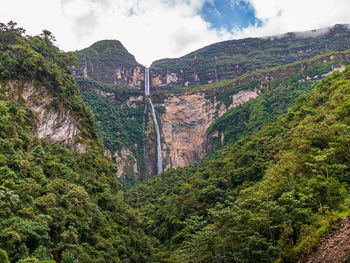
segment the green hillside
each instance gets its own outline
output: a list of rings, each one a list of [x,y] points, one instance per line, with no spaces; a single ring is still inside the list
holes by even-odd
[[[319,81],[335,69],[344,69],[344,65],[349,65],[350,59],[350,50],[342,52],[333,52],[325,54],[309,59],[265,70],[258,70],[252,73],[248,73],[244,75],[232,80],[230,84],[225,84],[221,86],[217,83],[215,85],[204,85],[201,89],[213,89],[220,93],[217,99],[222,99],[225,103],[230,102],[230,94],[238,90],[250,88],[255,88],[261,85],[265,87],[259,97],[244,104],[237,107],[232,108],[214,122],[207,131],[214,148],[220,147],[220,144],[231,144],[253,132],[258,130],[267,122],[275,121],[279,116],[287,111],[295,102],[300,95],[307,94]],[[212,136],[215,132],[220,136],[216,138]],[[223,142],[220,141],[222,136]]]
[[[76,80],[82,97],[85,102],[92,110],[96,118],[99,136],[103,139],[105,148],[113,154],[118,151],[121,151],[123,147],[129,148],[136,157],[139,165],[139,169],[142,170],[144,153],[143,150],[143,131],[144,105],[143,92],[138,89],[121,85],[117,85],[105,84],[100,82],[96,82],[91,79],[79,77]],[[125,103],[132,98],[137,98],[141,100],[131,102],[132,105]],[[109,94],[109,98],[107,95],[102,95],[102,92]]]
[[[337,72],[319,84],[310,95],[299,98],[295,105],[275,122],[265,126],[259,131],[218,152],[195,166],[169,170],[137,186],[127,193],[127,201],[134,207],[139,209],[145,215],[148,234],[156,237],[162,244],[164,262],[273,262],[279,259],[285,262],[297,262],[317,244],[319,238],[336,218],[349,214],[349,180],[350,176],[349,157],[349,131],[350,68],[343,73]]]
[[[63,108],[69,109],[75,117],[79,118],[80,140],[89,146],[85,152],[80,154],[58,144],[52,144],[33,135],[39,117],[32,109],[8,99],[3,89],[0,89],[0,262],[62,262],[66,263],[85,262],[151,262],[151,256],[154,252],[152,242],[144,233],[141,219],[136,211],[130,208],[123,200],[123,193],[119,191],[120,185],[116,177],[116,168],[104,155],[102,145],[97,139],[93,115],[82,100],[68,66],[74,61],[74,56],[62,52],[53,45],[53,36],[47,31],[38,36],[24,36],[24,30],[15,26],[11,21],[8,25],[0,24],[0,80],[3,85],[11,81],[23,81],[33,83],[35,87],[45,86],[55,97],[49,108],[58,111]]]
[[[262,38],[251,38],[219,42],[190,53],[180,58],[168,59],[163,59],[153,62],[151,66],[152,71],[163,76],[168,72],[176,73],[179,79],[178,86],[183,86],[188,81],[193,84],[199,82],[203,84],[209,81],[216,81],[235,78],[245,73],[258,69],[269,68],[294,62],[300,60],[308,59],[330,51],[342,51],[350,48],[350,31],[347,25],[336,25],[331,28],[298,33],[290,33],[278,36],[274,36]],[[194,78],[193,74],[198,75],[199,81]]]

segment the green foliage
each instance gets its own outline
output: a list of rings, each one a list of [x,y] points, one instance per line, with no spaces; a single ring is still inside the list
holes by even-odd
[[[169,72],[176,73],[180,81],[179,85],[184,85],[187,80],[193,83],[198,82],[204,84],[213,81],[230,79],[235,78],[249,72],[259,69],[264,69],[287,64],[297,61],[308,59],[330,51],[342,51],[349,48],[350,40],[350,33],[346,25],[336,25],[327,32],[316,37],[311,35],[309,36],[296,33],[289,33],[281,36],[266,38],[248,38],[244,39],[219,42],[190,53],[182,57],[173,59],[163,59],[153,62],[151,66],[151,70],[164,76]],[[197,81],[192,77],[195,73],[201,81]]]
[[[80,136],[88,144],[90,140],[96,140],[96,128],[91,111],[84,103],[79,95],[74,78],[72,77],[68,66],[77,63],[77,58],[70,53],[65,53],[61,51],[53,44],[54,38],[49,31],[45,30],[39,36],[23,36],[25,31],[20,28],[16,28],[16,23],[11,22],[7,25],[0,23],[0,77],[1,85],[11,80],[33,82],[37,86],[45,86],[55,98],[50,105],[57,110],[64,108],[71,111],[73,115],[79,122],[78,124],[81,131]],[[9,93],[20,92],[10,90]]]
[[[144,115],[144,107],[143,92],[139,89],[118,85],[113,85],[100,83],[87,78],[77,77],[76,79],[83,99],[92,110],[95,116],[97,123],[99,137],[103,139],[105,148],[113,154],[117,151],[121,151],[123,147],[130,149],[136,158],[139,166],[139,170],[142,170],[144,157],[143,148],[143,130],[142,126]],[[135,101],[129,100],[137,98]],[[129,105],[125,102],[130,101]]]
[[[219,148],[221,145],[221,135],[224,138],[223,145],[229,145],[242,138],[259,130],[265,123],[274,121],[281,115],[286,112],[292,106],[299,96],[307,94],[317,84],[314,82],[302,82],[290,80],[284,84],[280,84],[279,82],[274,82],[271,88],[263,90],[261,95],[257,98],[249,101],[239,106],[232,108],[221,117],[211,124],[207,131],[209,135],[216,132],[220,135],[217,137],[211,137],[211,142]]]
[[[20,262],[46,263],[58,262],[151,262],[154,254],[153,241],[145,235],[139,215],[124,202],[117,177],[115,165],[107,161],[101,144],[97,141],[92,114],[82,100],[68,68],[71,58],[60,51],[51,43],[54,39],[48,31],[44,31],[42,35],[34,37],[23,37],[24,31],[15,27],[15,22],[7,25],[0,24],[0,80],[2,84],[8,81],[33,81],[39,86],[45,86],[52,93],[57,104],[56,111],[63,107],[71,111],[80,123],[81,136],[80,140],[89,145],[84,153],[77,153],[58,144],[50,144],[33,136],[37,123],[36,114],[29,108],[5,98],[3,87],[0,91],[0,188],[0,262]]]
[[[75,67],[76,74],[79,76],[84,76],[84,72],[88,71],[89,77],[97,81],[100,81],[106,83],[116,83],[115,72],[116,69],[121,69],[121,71],[132,69],[137,68],[135,67],[143,68],[143,66],[137,63],[135,59],[118,40],[103,40],[95,43],[91,46],[80,51],[74,53],[78,58],[80,63],[80,67]]]
[[[5,263],[10,263],[9,258],[8,260],[8,256],[6,252],[7,251],[5,251],[1,249],[0,250],[0,262]]]
[[[169,262],[273,262],[279,260],[285,262],[296,262],[311,250],[318,242],[319,238],[333,221],[343,213],[349,214],[349,188],[350,180],[349,151],[350,138],[348,102],[350,98],[350,67],[343,73],[336,72],[322,82],[307,96],[300,97],[292,108],[275,122],[266,125],[259,131],[226,147],[195,166],[169,170],[131,189],[126,196],[128,202],[134,207],[140,209],[147,219],[145,223],[147,233],[156,237],[162,244],[162,257]]]

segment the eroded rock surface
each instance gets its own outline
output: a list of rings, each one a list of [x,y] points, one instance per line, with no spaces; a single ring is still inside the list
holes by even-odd
[[[73,149],[79,152],[85,152],[87,146],[75,141],[80,132],[77,122],[69,110],[62,107],[53,107],[51,104],[54,98],[47,88],[42,86],[36,86],[30,82],[11,81],[4,86],[7,96],[23,105],[33,109],[37,116],[36,128],[33,132],[33,135],[49,141],[53,143],[60,143]]]
[[[137,161],[130,149],[123,147],[121,151],[119,153],[118,151],[114,154],[116,162],[118,166],[117,176],[119,177],[123,176],[127,176],[131,177],[140,178],[140,173],[137,166]]]
[[[172,168],[181,167],[194,164],[207,155],[205,144],[206,140],[206,132],[208,128],[215,119],[223,115],[229,108],[237,106],[259,96],[259,89],[252,90],[242,90],[232,96],[232,102],[228,107],[223,103],[217,101],[215,97],[212,99],[206,97],[206,94],[201,92],[177,95],[171,95],[160,105],[165,107],[166,113],[161,115],[162,138],[164,139],[162,146],[162,152],[165,168]]]
[[[321,242],[312,254],[305,260],[299,262],[316,263],[342,263],[350,261],[350,217],[343,219],[339,220],[325,236],[323,236],[323,240]]]

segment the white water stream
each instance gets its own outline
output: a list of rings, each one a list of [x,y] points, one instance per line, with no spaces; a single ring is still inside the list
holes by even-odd
[[[161,173],[163,169],[162,164],[162,154],[161,149],[160,132],[158,123],[153,104],[151,100],[150,91],[149,69],[150,68],[146,68],[145,71],[145,96],[150,106],[152,118],[154,125],[156,134],[157,152],[157,174],[159,174]]]

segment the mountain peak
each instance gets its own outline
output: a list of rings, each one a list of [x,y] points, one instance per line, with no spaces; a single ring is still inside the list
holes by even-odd
[[[80,51],[76,51],[75,54],[78,58],[80,62],[80,66],[76,69],[73,70],[73,74],[80,76],[89,77],[97,81],[113,84],[122,84],[141,87],[141,79],[144,77],[142,72],[144,67],[136,61],[135,57],[131,54],[128,51],[119,40],[101,40],[91,45],[91,46]]]

